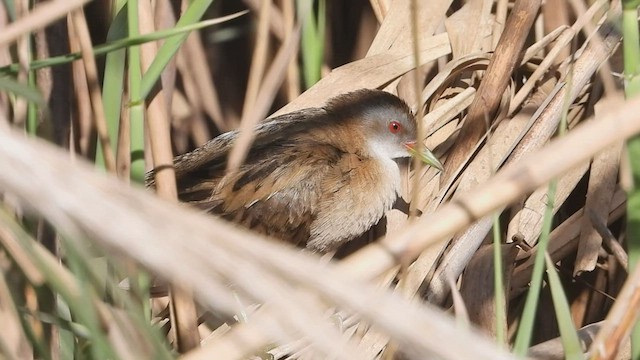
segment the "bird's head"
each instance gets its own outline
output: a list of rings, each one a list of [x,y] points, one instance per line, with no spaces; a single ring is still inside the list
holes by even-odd
[[[344,117],[351,119],[352,124],[358,127],[364,134],[364,140],[370,153],[382,157],[393,159],[417,156],[429,165],[442,170],[442,165],[432,152],[424,146],[420,151],[417,146],[417,128],[415,118],[407,104],[399,98],[389,93],[379,90],[364,89],[333,98],[327,105],[327,111],[337,113]]]

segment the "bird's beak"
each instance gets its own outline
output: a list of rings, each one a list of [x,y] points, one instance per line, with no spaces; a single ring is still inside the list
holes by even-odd
[[[444,168],[442,164],[439,160],[429,149],[424,146],[422,148],[420,151],[416,150],[416,141],[405,142],[405,146],[408,150],[412,156],[417,156],[420,160],[429,165],[441,171],[444,171]]]

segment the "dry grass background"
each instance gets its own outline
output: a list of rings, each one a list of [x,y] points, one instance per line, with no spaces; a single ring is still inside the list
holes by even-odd
[[[85,1],[51,0],[29,8],[27,1],[14,1],[17,19],[9,22],[8,1],[1,7],[0,62],[20,64],[14,74],[18,82],[36,84],[49,111],[37,110],[6,85],[0,96],[0,139],[1,243],[0,314],[5,331],[0,350],[6,358],[183,358],[187,359],[276,358],[381,358],[510,359],[526,297],[531,288],[533,267],[547,207],[554,211],[547,252],[563,284],[571,325],[580,330],[583,351],[593,358],[631,358],[627,333],[637,314],[639,271],[628,274],[624,183],[628,176],[622,149],[624,140],[640,132],[639,100],[622,101],[619,2],[574,0],[521,1],[489,0],[415,2],[405,0],[327,1],[324,52],[317,70],[322,79],[303,92],[308,62],[299,55],[309,43],[302,23],[319,10],[303,1],[279,0],[215,1],[205,15],[214,18],[249,9],[249,14],[189,35],[144,104],[135,102],[138,84],[125,85],[120,105],[102,97],[109,61],[94,57],[92,46],[103,43],[117,2],[95,1],[79,12]],[[280,245],[174,203],[176,182],[169,168],[156,179],[161,200],[129,181],[139,159],[133,140],[144,110],[146,118],[145,167],[169,165],[174,154],[182,153],[231,128],[244,129],[229,162],[239,164],[251,140],[251,127],[266,116],[320,105],[336,94],[362,88],[382,88],[403,97],[420,117],[426,144],[442,158],[446,171],[424,168],[405,169],[405,199],[423,213],[419,219],[393,209],[370,237],[385,236],[332,261]],[[546,277],[540,291],[530,357],[564,358],[553,297]],[[190,2],[139,0],[140,33],[173,27]],[[28,72],[30,62],[71,51],[82,51],[81,61]],[[147,43],[128,55],[147,71],[162,51],[162,41]],[[500,241],[505,293],[495,293],[493,240]],[[106,155],[100,162],[112,177],[86,163],[94,160],[97,142]],[[39,134],[51,143],[24,136],[20,128]],[[557,178],[555,196],[550,200],[548,183]],[[109,113],[118,115],[115,135]]]

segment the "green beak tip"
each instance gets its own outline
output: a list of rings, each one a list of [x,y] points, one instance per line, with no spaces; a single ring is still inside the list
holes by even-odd
[[[440,171],[444,171],[444,167],[437,157],[428,149],[425,146],[421,152],[417,151],[413,148],[408,148],[411,155],[419,158],[423,162],[428,165],[432,166]]]

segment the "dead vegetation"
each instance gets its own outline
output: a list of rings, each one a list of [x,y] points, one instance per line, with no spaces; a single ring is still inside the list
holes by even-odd
[[[601,0],[493,1],[331,1],[326,4],[326,36],[319,36],[322,5],[286,0],[217,1],[205,14],[213,18],[249,9],[249,13],[215,27],[191,33],[182,44],[176,37],[129,48],[127,57],[94,58],[95,46],[105,41],[104,15],[115,10],[109,1],[95,1],[82,13],[82,1],[52,1],[28,9],[25,1],[16,1],[16,20],[9,21],[7,1],[3,6],[0,57],[8,81],[0,94],[0,144],[1,244],[0,315],[7,333],[0,350],[8,358],[183,358],[187,359],[286,358],[376,359],[381,358],[512,359],[527,352],[535,358],[631,359],[628,334],[637,317],[639,271],[629,272],[629,248],[625,220],[629,170],[623,142],[640,132],[639,99],[623,101],[620,17],[621,3]],[[420,117],[427,144],[441,158],[446,170],[416,167],[405,169],[405,199],[423,215],[414,219],[395,209],[370,234],[380,239],[352,251],[342,259],[330,261],[272,242],[175,203],[175,180],[169,168],[155,180],[161,200],[129,182],[151,167],[170,164],[175,153],[182,153],[231,128],[244,129],[228,162],[238,165],[250,143],[253,125],[267,116],[322,105],[330,96],[362,88],[381,88],[401,96]],[[178,27],[175,20],[198,7],[188,2],[138,2],[139,32]],[[81,51],[81,61],[29,71],[29,64],[71,51]],[[318,82],[301,93],[311,59],[319,53]],[[563,327],[577,329],[582,348],[567,351]],[[529,293],[538,299],[535,318],[522,316]],[[43,97],[14,87],[28,82],[30,72]],[[559,300],[550,288],[557,274],[565,297]],[[55,142],[59,148],[20,134],[20,129]],[[135,70],[145,73],[162,70],[161,86]],[[80,158],[91,161],[95,161],[114,176],[105,176]],[[546,275],[533,269],[548,254]],[[175,57],[166,56],[170,45],[181,46]],[[495,264],[504,284],[497,293]],[[39,110],[28,103],[47,103]],[[113,25],[108,39],[117,39]],[[310,31],[306,21],[317,22]]]

